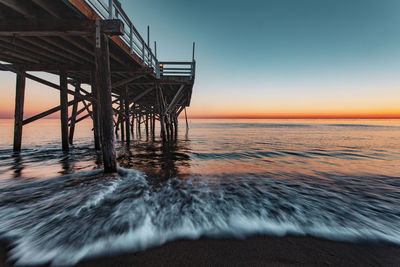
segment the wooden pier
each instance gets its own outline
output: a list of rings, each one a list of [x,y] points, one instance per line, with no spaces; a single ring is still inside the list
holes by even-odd
[[[128,143],[132,140],[134,131],[141,132],[143,127],[147,136],[154,138],[156,134],[156,120],[160,123],[160,133],[164,143],[176,139],[179,114],[189,106],[195,77],[194,42],[191,62],[163,62],[158,60],[156,43],[150,44],[150,28],[147,29],[147,40],[143,39],[117,0],[0,0],[0,70],[16,73],[15,121],[14,128],[14,151],[20,151],[23,126],[56,112],[60,112],[61,137],[62,149],[67,152],[73,141],[74,133],[77,123],[87,118],[93,120],[94,147],[102,150],[105,172],[116,172],[115,133]],[[29,118],[23,119],[25,84],[26,79],[33,80],[60,92],[60,105]],[[59,85],[28,73],[31,71],[40,71],[59,75]],[[90,85],[90,91],[82,88],[83,83]],[[73,100],[68,101],[68,95],[73,95]],[[69,115],[69,106],[73,109]],[[78,109],[79,102],[83,107]]]

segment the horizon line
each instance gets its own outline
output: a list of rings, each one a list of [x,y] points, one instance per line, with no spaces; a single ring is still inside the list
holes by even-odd
[[[190,116],[189,114],[188,119],[400,119],[400,115],[391,115],[385,116],[379,115],[361,115],[355,116],[347,115],[349,116],[343,115],[307,115],[303,116],[301,115],[295,116],[297,115],[289,116],[196,116],[198,115]],[[0,119],[14,119],[14,116],[3,116],[5,117],[0,117]],[[44,119],[59,119],[59,117],[45,117]],[[185,118],[182,115],[178,118]]]
[[[280,115],[274,116],[237,116],[199,116],[193,115],[195,116],[188,116],[188,119],[400,119],[400,115],[386,115],[388,116],[382,115],[291,115],[293,116],[286,115],[278,116]]]

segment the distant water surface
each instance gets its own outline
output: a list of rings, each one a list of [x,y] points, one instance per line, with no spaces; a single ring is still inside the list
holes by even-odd
[[[14,247],[11,252],[13,259],[22,264],[47,262],[72,264],[87,256],[143,249],[178,238],[197,238],[203,235],[217,237],[235,236],[239,237],[259,233],[278,235],[291,234],[306,234],[333,239],[356,241],[372,241],[400,243],[400,120],[191,120],[189,133],[185,132],[184,121],[180,122],[179,138],[175,144],[163,148],[158,137],[153,141],[147,139],[143,130],[141,137],[135,136],[129,147],[118,139],[117,143],[119,174],[104,176],[101,172],[101,154],[94,152],[90,121],[82,122],[77,127],[75,143],[69,154],[61,152],[59,121],[48,119],[24,127],[23,150],[19,155],[12,152],[12,120],[0,120],[0,235],[12,241]]]

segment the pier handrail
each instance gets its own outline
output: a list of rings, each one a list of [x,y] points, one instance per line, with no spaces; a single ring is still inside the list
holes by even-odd
[[[196,62],[194,60],[191,62],[182,62],[164,61],[160,61],[159,64],[160,70],[160,74],[163,76],[175,76],[173,75],[188,76],[194,79],[195,73],[195,66]]]
[[[147,43],[146,43],[122,8],[120,2],[117,0],[108,0],[107,4],[102,0],[85,0],[85,2],[91,6],[94,10],[98,12],[99,16],[103,19],[120,19],[124,25],[124,35],[120,36],[120,37],[125,43],[129,48],[131,54],[135,53],[142,60],[143,64],[149,68],[152,68],[155,73],[158,66],[158,61],[152,50]]]
[[[195,76],[195,67],[196,63],[194,59],[194,53],[195,45],[193,42],[193,49],[192,62],[159,62],[156,55],[155,55],[150,47],[149,28],[148,31],[148,43],[143,39],[129,18],[126,14],[118,0],[108,0],[107,4],[102,0],[86,0],[84,1],[97,11],[101,19],[120,19],[124,25],[124,29],[129,29],[124,31],[124,34],[120,37],[129,48],[131,54],[135,53],[142,61],[143,64],[149,68],[152,69],[158,79],[162,76],[169,76],[176,75],[189,76],[193,80]],[[176,65],[185,65],[185,67],[177,68]],[[170,65],[169,67],[165,67],[165,65]]]

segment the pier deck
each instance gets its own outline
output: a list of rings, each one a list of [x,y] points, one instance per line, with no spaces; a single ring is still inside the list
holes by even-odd
[[[20,151],[23,125],[60,111],[62,143],[63,150],[67,151],[72,143],[76,124],[86,118],[93,119],[94,139],[96,149],[102,149],[105,171],[112,172],[116,170],[114,141],[114,132],[129,143],[135,129],[140,132],[140,126],[144,127],[147,135],[155,137],[155,121],[160,122],[160,133],[164,142],[172,141],[176,136],[178,123],[177,117],[190,103],[195,76],[194,42],[192,60],[187,62],[163,62],[158,60],[156,42],[151,50],[149,27],[146,40],[141,36],[117,0],[0,0],[0,70],[17,73],[15,112],[14,141],[14,151]],[[33,80],[60,91],[60,105],[30,118],[23,118],[25,87],[25,78]],[[30,74],[29,71],[41,71],[59,75],[61,83],[55,84]],[[90,84],[90,90],[82,89],[83,84]],[[73,100],[68,101],[68,95],[73,95]],[[84,104],[79,110],[78,103]]]

